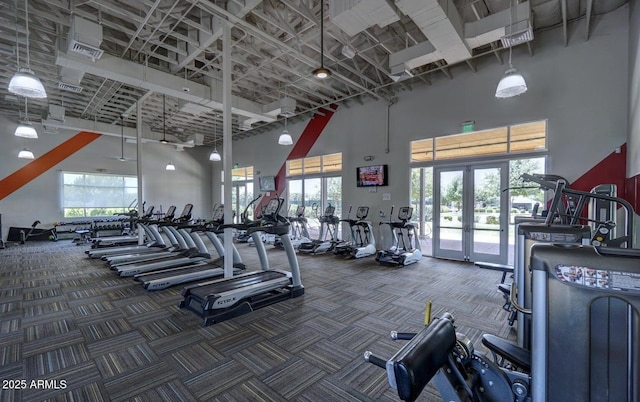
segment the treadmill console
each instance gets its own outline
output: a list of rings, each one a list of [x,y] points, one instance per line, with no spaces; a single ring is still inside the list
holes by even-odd
[[[263,212],[263,218],[265,217],[269,217],[273,219],[274,219],[279,209],[280,205],[280,201],[276,198],[272,198],[268,203]]]
[[[359,206],[357,210],[356,216],[358,220],[362,220],[366,218],[368,216],[369,208],[370,207],[364,206]]]
[[[334,215],[335,211],[335,207],[331,205],[329,205],[325,210],[325,214],[324,212],[325,217],[330,217]]]
[[[399,209],[398,215],[398,219],[403,221],[407,221],[411,219],[412,215],[412,210],[414,210],[410,207],[403,207]]]
[[[224,207],[223,205],[219,205],[214,211],[213,218],[212,216],[212,221],[222,221],[224,217]]]

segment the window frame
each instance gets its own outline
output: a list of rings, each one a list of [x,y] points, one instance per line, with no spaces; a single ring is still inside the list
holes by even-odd
[[[64,218],[98,218],[111,217],[115,214],[122,212],[128,212],[137,200],[138,190],[138,181],[136,175],[80,172],[72,171],[60,171],[60,204],[62,212]],[[107,188],[120,190],[123,204],[121,205],[88,206],[87,202],[91,195],[86,192],[96,188]],[[111,186],[87,185],[87,177],[106,177],[120,179],[122,180],[122,186]],[[83,205],[73,206],[67,206],[67,188],[82,188],[82,200]],[[66,175],[82,175],[83,179],[83,184],[65,184]],[[95,215],[90,213],[91,210],[109,210],[103,214]],[[73,215],[69,214],[69,210],[75,210],[82,211],[82,215]],[[127,204],[127,194],[134,194],[131,200]],[[126,185],[132,181],[135,185]]]

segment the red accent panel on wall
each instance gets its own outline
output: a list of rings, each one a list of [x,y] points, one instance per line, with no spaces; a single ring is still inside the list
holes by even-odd
[[[275,180],[278,193],[281,194],[285,191],[286,185],[286,161],[289,160],[303,158],[307,156],[309,151],[315,143],[326,126],[337,108],[337,105],[332,105],[331,109],[321,109],[323,115],[315,114],[308,123],[301,135],[293,147],[277,174]],[[259,211],[268,201],[268,198],[263,197],[255,208]]]
[[[620,153],[613,152],[576,180],[571,183],[571,188],[584,191],[589,191],[594,187],[600,184],[615,184],[617,187],[617,196],[628,200],[625,194],[626,180],[626,162],[627,148],[625,143],[620,148]]]
[[[33,180],[59,163],[93,141],[102,135],[89,132],[81,132],[76,135],[35,160],[6,177],[0,181],[0,201],[6,197]]]

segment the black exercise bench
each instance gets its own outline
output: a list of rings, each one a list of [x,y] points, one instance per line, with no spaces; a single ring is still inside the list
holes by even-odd
[[[480,268],[494,270],[503,272],[500,284],[505,282],[507,274],[513,274],[514,270],[513,266],[508,265],[504,264],[500,264],[487,262],[477,262],[473,263]]]

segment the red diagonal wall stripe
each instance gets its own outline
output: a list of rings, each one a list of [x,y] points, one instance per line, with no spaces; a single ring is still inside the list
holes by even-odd
[[[577,179],[571,183],[571,188],[584,191],[589,191],[596,186],[600,184],[615,184],[617,187],[617,196],[625,200],[626,164],[627,148],[626,143],[620,146],[620,153],[613,152],[606,157]]]
[[[6,177],[0,181],[0,201],[6,197],[33,180],[59,163],[101,136],[98,134],[87,132],[81,132],[59,145],[40,157]]]
[[[275,179],[277,192],[280,194],[284,192],[286,187],[286,161],[306,157],[333,115],[338,105],[332,105],[330,109],[321,109],[322,114],[315,114],[310,120],[281,167],[278,172]],[[268,202],[269,198],[263,196],[256,208],[257,212]]]

